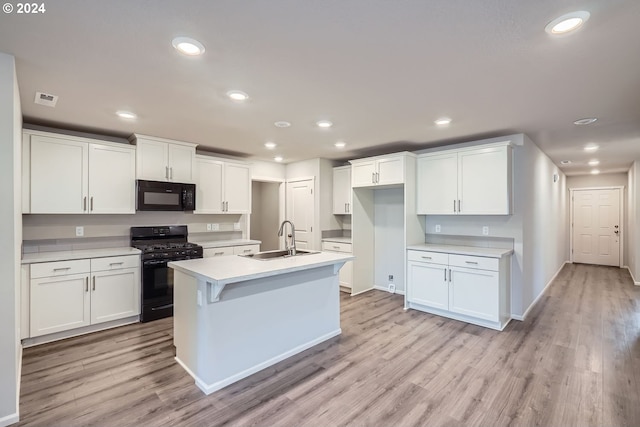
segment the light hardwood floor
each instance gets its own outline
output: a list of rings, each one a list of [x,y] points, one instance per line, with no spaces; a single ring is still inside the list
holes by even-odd
[[[402,311],[402,297],[375,290],[357,297],[341,296],[343,335],[206,397],[173,358],[171,319],[123,327],[24,350],[19,425],[62,426],[196,426],[200,425],[275,426],[481,426],[640,426],[640,289],[634,286],[626,269],[568,264],[524,322],[512,321],[502,333],[415,311]]]

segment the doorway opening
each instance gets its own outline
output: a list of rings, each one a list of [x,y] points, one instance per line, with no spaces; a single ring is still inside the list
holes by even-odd
[[[280,249],[280,239],[277,234],[279,227],[284,215],[284,184],[280,182],[274,182],[252,181],[252,211],[250,217],[250,238],[261,241],[260,251],[276,250]]]

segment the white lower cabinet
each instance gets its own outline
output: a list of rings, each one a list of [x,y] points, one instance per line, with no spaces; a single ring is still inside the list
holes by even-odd
[[[408,255],[407,307],[440,315],[499,330],[503,329],[510,319],[510,309],[508,281],[509,269],[509,256],[498,258],[409,250]]]
[[[29,334],[31,338],[139,315],[140,311],[140,259],[138,255],[31,264],[30,269],[29,318]]]
[[[339,282],[341,291],[351,292],[353,279],[353,261],[347,261],[339,272]],[[352,243],[341,243],[326,241],[322,243],[322,251],[338,252],[345,253],[352,253]]]

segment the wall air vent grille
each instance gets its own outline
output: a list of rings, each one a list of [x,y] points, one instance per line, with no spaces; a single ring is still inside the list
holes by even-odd
[[[36,92],[35,97],[34,103],[41,105],[52,107],[55,107],[58,100],[58,96],[41,92]]]

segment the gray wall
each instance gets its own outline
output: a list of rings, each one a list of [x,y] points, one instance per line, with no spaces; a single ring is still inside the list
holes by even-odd
[[[612,173],[610,174],[587,175],[569,176],[567,178],[567,185],[568,189],[575,188],[602,187],[617,186],[621,186],[626,187],[628,183],[628,173]]]
[[[425,216],[426,233],[435,235],[435,225],[440,224],[442,235],[482,237],[482,226],[488,226],[490,231],[489,236],[513,239],[514,245],[511,267],[511,312],[517,317],[523,316],[550,280],[568,258],[567,198],[566,177],[536,145],[525,135],[520,134],[506,137],[489,139],[468,144],[462,144],[458,147],[510,140],[517,145],[513,147],[513,215],[507,216]],[[552,179],[555,172],[560,178],[555,184]]]
[[[262,241],[261,250],[274,250],[279,249],[279,239],[277,235],[277,231],[280,224],[279,217],[279,211],[280,183],[275,183],[252,181],[252,211],[250,225],[250,238]]]
[[[389,285],[388,275],[393,275],[396,291],[405,291],[404,265],[405,238],[404,225],[404,189],[402,187],[389,189],[374,189],[374,265],[374,284],[385,288]]]
[[[18,391],[19,353],[21,347],[19,343],[19,311],[20,261],[21,231],[22,227],[20,211],[21,207],[21,198],[20,167],[22,118],[15,69],[15,59],[11,56],[0,52],[0,127],[0,192],[3,196],[3,201],[0,205],[0,266],[2,277],[0,286],[0,425],[7,425],[18,420]]]

